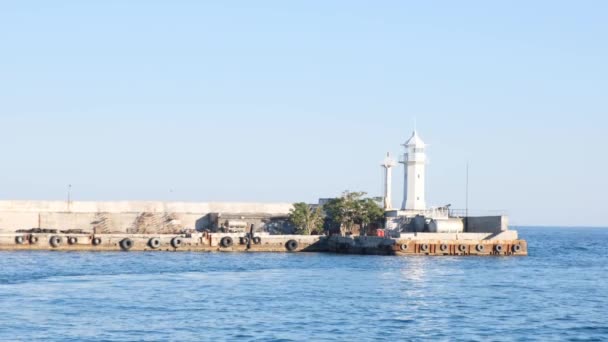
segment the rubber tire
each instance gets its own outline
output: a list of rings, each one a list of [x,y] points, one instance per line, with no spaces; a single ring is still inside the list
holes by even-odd
[[[299,245],[299,243],[295,240],[292,239],[292,240],[287,241],[285,245],[286,249],[291,252],[297,249]]]
[[[483,252],[485,250],[485,246],[481,244],[477,244],[479,245],[476,245],[476,250],[479,252]]]
[[[69,245],[73,245],[78,243],[78,239],[75,237],[69,237],[68,239],[68,243]]]
[[[515,253],[520,252],[522,248],[521,247],[520,245],[513,245],[512,248],[513,253]]]
[[[249,244],[249,238],[247,237],[241,237],[240,236],[239,241],[241,245],[245,245]]]
[[[15,243],[20,245],[23,244],[24,244],[25,240],[26,239],[22,236],[16,236],[15,239]]]
[[[222,247],[227,248],[232,247],[234,242],[232,238],[228,236],[226,236],[221,239],[220,244]]]
[[[156,249],[160,247],[161,246],[160,239],[158,238],[150,238],[148,242],[149,247],[153,249]]]
[[[254,244],[261,244],[261,238],[258,236],[254,237],[253,238],[252,240]]]
[[[171,246],[176,249],[182,246],[183,241],[181,237],[173,237],[171,241]]]
[[[30,244],[37,244],[39,240],[39,238],[37,236],[31,235],[29,239]]]
[[[402,251],[406,251],[408,249],[408,245],[406,244],[402,244],[401,243],[400,248]]]
[[[442,252],[444,252],[448,250],[448,245],[446,244],[440,244],[439,249]]]
[[[467,248],[467,246],[465,245],[459,245],[458,250],[461,252],[466,252]]]
[[[101,238],[97,237],[94,237],[92,240],[92,245],[96,246],[100,245],[102,241]]]
[[[58,236],[52,236],[49,241],[50,245],[54,248],[55,248],[59,247],[62,243],[62,238]]]
[[[119,244],[121,249],[124,251],[126,251],[130,250],[133,246],[134,244],[132,240],[128,238],[123,238],[125,239],[121,240]]]
[[[429,250],[429,245],[427,244],[423,244],[420,246],[420,250],[423,252],[428,252]]]
[[[504,248],[502,245],[496,245],[495,247],[495,251],[499,253],[503,252]]]

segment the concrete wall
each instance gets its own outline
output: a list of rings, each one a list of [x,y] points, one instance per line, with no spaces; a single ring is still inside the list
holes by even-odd
[[[241,214],[245,217],[252,215],[283,216],[287,215],[292,207],[290,203],[200,203],[178,202],[147,202],[135,201],[113,202],[74,202],[68,203],[64,201],[0,201],[0,232],[9,233],[19,229],[44,228],[65,230],[70,229],[80,229],[87,231],[101,233],[176,233],[184,229],[199,229],[205,225],[207,215],[212,212],[223,213]]]
[[[476,233],[499,233],[508,230],[508,216],[485,216],[483,217],[469,217],[465,218],[465,232]]]

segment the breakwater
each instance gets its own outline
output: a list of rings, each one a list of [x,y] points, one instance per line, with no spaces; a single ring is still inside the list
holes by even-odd
[[[68,251],[164,251],[221,252],[327,252],[352,254],[399,255],[461,255],[508,256],[513,255],[520,256],[527,255],[527,244],[525,240],[518,239],[516,231],[510,231],[499,234],[469,233],[471,234],[419,233],[403,234],[397,238],[392,238],[361,236],[357,237],[331,236],[321,236],[250,234],[206,233],[184,234],[71,234],[51,232],[0,234],[0,250],[45,250]]]
[[[462,233],[410,232],[388,237],[362,236],[315,236],[293,235],[288,219],[291,204],[243,203],[130,202],[70,202],[48,201],[0,201],[0,250],[113,251],[283,252],[326,252],[354,254],[407,255],[527,255],[527,243],[519,238],[516,231],[508,230],[506,217],[470,218],[471,231]],[[246,230],[253,225],[255,230]]]

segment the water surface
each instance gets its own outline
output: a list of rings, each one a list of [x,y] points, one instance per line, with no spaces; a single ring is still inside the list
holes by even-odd
[[[169,340],[182,341],[217,340],[287,341],[295,340],[360,341],[384,339],[399,340],[608,340],[608,229],[575,228],[519,228],[520,235],[528,240],[530,257],[414,257],[352,256],[325,254],[271,254],[116,252],[0,252],[0,341],[24,340],[69,341]]]

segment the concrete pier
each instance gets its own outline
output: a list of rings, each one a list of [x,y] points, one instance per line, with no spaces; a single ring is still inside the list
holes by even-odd
[[[513,237],[513,230],[506,235],[493,236],[481,233],[452,235],[448,234],[426,233],[413,235],[405,234],[399,238],[322,236],[284,235],[255,235],[252,239],[244,234],[202,233],[177,235],[173,234],[52,234],[0,234],[0,250],[43,250],[66,251],[160,251],[221,252],[326,252],[356,254],[397,255],[431,255],[435,256],[448,255],[519,256],[527,255],[527,242]]]

